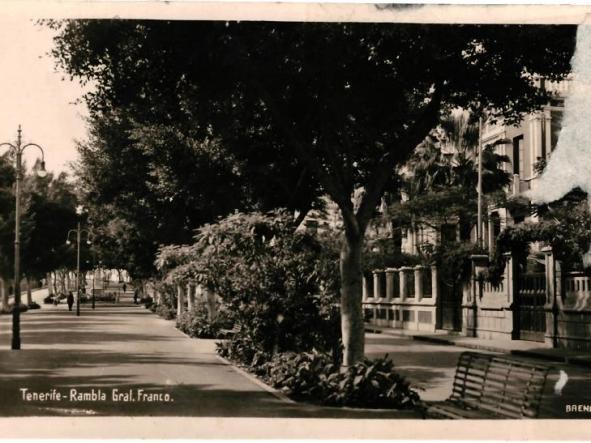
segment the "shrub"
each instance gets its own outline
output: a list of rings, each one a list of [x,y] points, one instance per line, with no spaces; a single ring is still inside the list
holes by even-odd
[[[153,301],[152,297],[148,296],[145,296],[141,298],[140,303],[142,304],[147,308],[149,308],[152,304],[153,306]]]
[[[43,303],[46,304],[53,304],[55,300],[55,296],[52,294],[47,296],[43,299]]]
[[[295,230],[292,214],[280,211],[265,214],[256,212],[232,214],[216,223],[201,227],[196,238],[197,242],[192,246],[194,267],[201,272],[195,277],[202,285],[212,288],[217,294],[222,294],[229,311],[242,326],[244,333],[232,340],[248,336],[248,344],[255,347],[247,352],[249,358],[257,352],[271,353],[276,350],[304,352],[314,350],[327,351],[340,348],[340,328],[335,326],[338,322],[338,314],[332,305],[336,302],[335,280],[328,277],[338,274],[333,269],[327,273],[328,265],[337,261],[324,258],[322,244],[312,236]],[[246,342],[242,341],[235,346],[240,349]]]
[[[177,320],[177,328],[192,337],[205,338],[219,338],[220,330],[228,326],[223,317],[218,315],[215,319],[210,320],[208,311],[200,302],[192,310],[184,312]]]
[[[222,342],[216,343],[218,354],[223,357],[245,366],[251,366],[255,356],[261,354],[255,342],[247,336],[245,336],[240,333],[235,336],[230,340]]]
[[[403,266],[415,266],[423,263],[421,256],[403,253],[397,248],[391,238],[379,238],[372,240],[368,240],[364,246],[362,262],[362,271],[366,274],[377,269],[383,269],[388,267],[399,268]]]
[[[409,409],[416,406],[420,400],[417,392],[410,388],[410,384],[402,376],[395,372],[393,362],[386,357],[372,361],[367,359],[347,368],[344,372],[338,372],[338,376],[332,377],[328,376],[324,382],[324,390],[326,394],[324,401],[328,405],[374,408],[384,408]]]
[[[168,306],[166,305],[158,305],[155,310],[156,314],[162,317],[166,320],[171,320],[175,319],[176,315],[176,311]]]
[[[386,357],[376,360],[364,360],[345,369],[339,368],[328,355],[315,353],[285,353],[277,355],[258,370],[269,384],[295,398],[313,400],[327,405],[372,408],[408,409],[418,406],[419,396],[404,378],[395,372],[393,362]]]
[[[432,257],[437,267],[438,276],[440,283],[451,288],[454,293],[464,283],[468,282],[472,275],[471,261],[470,257],[474,254],[483,254],[488,255],[488,251],[468,242],[448,242],[434,248]]]
[[[116,297],[114,293],[110,292],[108,293],[95,294],[95,301],[106,302],[114,302]]]
[[[39,304],[34,301],[32,301],[32,302],[28,304],[28,309],[39,309],[42,307]]]
[[[3,308],[1,312],[1,313],[5,314],[12,313],[14,307],[14,303],[10,303],[7,308]],[[20,305],[20,312],[25,312],[28,310],[28,306],[26,304],[22,303]]]
[[[324,379],[334,373],[333,377],[337,375],[337,369],[329,360],[325,355],[314,353],[289,353],[276,354],[273,359],[264,365],[264,370],[262,371],[267,382],[283,392],[296,398],[317,398],[322,401],[326,394],[323,390],[324,387],[322,383]]]

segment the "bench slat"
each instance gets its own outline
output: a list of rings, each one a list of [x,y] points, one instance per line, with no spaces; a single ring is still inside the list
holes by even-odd
[[[539,406],[545,382],[550,368],[540,364],[489,354],[483,354],[470,351],[461,354],[457,365],[452,388],[452,393],[447,401],[435,403],[431,403],[427,409],[427,415],[451,418],[492,418],[503,417],[510,418],[533,417],[537,416]]]

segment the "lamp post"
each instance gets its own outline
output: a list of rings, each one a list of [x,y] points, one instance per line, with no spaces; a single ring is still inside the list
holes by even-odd
[[[71,245],[70,236],[74,232],[76,235],[77,254],[76,287],[76,315],[79,316],[80,314],[80,245],[82,234],[86,232],[87,239],[86,243],[89,245],[91,244],[89,231],[81,229],[81,224],[80,217],[83,213],[84,209],[80,204],[76,209],[76,212],[79,217],[76,230],[68,230],[66,243]]]
[[[14,253],[14,306],[12,312],[12,339],[11,348],[18,351],[21,347],[20,334],[20,304],[21,300],[20,281],[20,209],[21,181],[23,177],[22,158],[23,151],[27,148],[32,146],[40,150],[41,154],[41,161],[40,166],[37,170],[37,175],[43,178],[46,174],[44,156],[44,152],[40,145],[33,143],[22,144],[22,132],[20,124],[17,133],[16,145],[8,142],[0,143],[0,147],[7,146],[11,155],[15,157],[15,170],[16,174],[15,191],[15,230]]]
[[[477,195],[477,243],[478,247],[483,248],[483,207],[482,184],[482,159],[483,149],[482,140],[483,120],[481,116],[479,120],[478,153],[478,168]]]

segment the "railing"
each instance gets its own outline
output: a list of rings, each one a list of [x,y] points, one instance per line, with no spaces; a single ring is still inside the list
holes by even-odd
[[[587,311],[591,310],[591,277],[579,273],[571,273],[565,277],[564,289],[565,297],[563,302],[565,308],[577,311]]]
[[[569,94],[571,90],[572,84],[572,80],[571,82],[569,79],[556,82],[545,80],[545,88],[548,92],[552,92],[561,96],[565,96]]]
[[[488,282],[484,282],[484,286],[483,288],[484,294],[504,294],[505,292],[505,284],[504,280],[499,283],[496,285],[491,284],[493,283]]]
[[[546,287],[546,273],[531,273],[529,274],[525,274],[520,276],[519,281],[519,286],[521,294],[532,294],[545,293]]]
[[[437,270],[435,266],[417,266],[413,267],[389,268],[383,270],[376,270],[363,278],[363,304],[366,321],[373,325],[407,329],[434,331],[436,319],[437,287]]]

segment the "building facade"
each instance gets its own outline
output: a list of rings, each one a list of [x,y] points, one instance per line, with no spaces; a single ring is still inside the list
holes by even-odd
[[[505,207],[492,205],[487,208],[483,229],[483,239],[489,255],[474,256],[472,262],[472,278],[460,291],[450,292],[443,281],[437,280],[437,270],[409,269],[377,270],[364,291],[364,306],[370,323],[400,328],[422,330],[443,330],[481,338],[544,342],[551,346],[591,351],[591,279],[582,273],[563,272],[551,249],[542,244],[532,244],[527,263],[518,263],[511,257],[507,257],[507,263],[501,283],[495,286],[478,277],[487,266],[494,249],[497,236],[506,226],[526,222],[536,222],[536,217],[528,214],[513,214]],[[556,83],[537,79],[538,86],[551,91],[551,99],[540,111],[525,116],[519,126],[484,123],[481,134],[483,146],[502,140],[494,150],[510,160],[502,166],[511,177],[511,183],[505,191],[510,196],[516,196],[531,189],[536,189],[538,175],[557,145],[564,113],[564,100],[571,88],[571,80]],[[425,228],[404,233],[402,244],[403,252],[416,253],[421,244],[441,242],[444,230]],[[425,292],[423,283],[418,287],[417,280],[423,281],[428,273],[434,286]],[[414,291],[419,297],[408,297],[409,278],[416,287]]]

